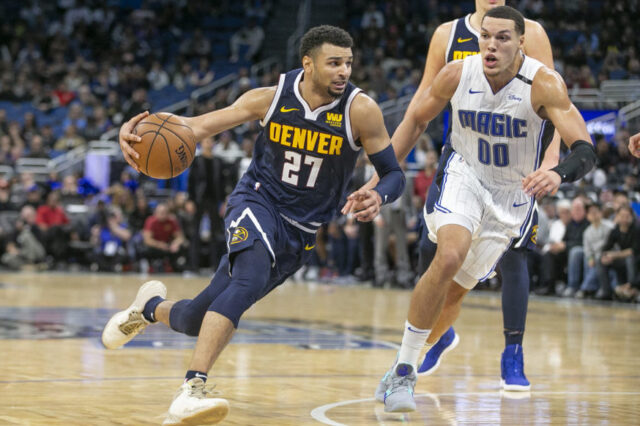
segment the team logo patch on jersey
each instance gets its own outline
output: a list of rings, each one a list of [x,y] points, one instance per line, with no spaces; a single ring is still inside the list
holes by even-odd
[[[230,245],[231,245],[245,241],[248,237],[248,233],[246,229],[242,227],[238,227],[234,229],[233,234],[231,237]]]
[[[537,239],[538,225],[534,225],[532,228],[530,240],[533,244],[537,244]]]
[[[326,116],[326,123],[333,127],[342,127],[342,124],[343,114],[333,113],[327,113]]]

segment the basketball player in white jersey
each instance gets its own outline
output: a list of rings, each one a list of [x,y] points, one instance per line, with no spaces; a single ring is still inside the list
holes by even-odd
[[[531,385],[525,375],[522,345],[524,334],[530,284],[527,262],[527,249],[535,244],[535,233],[524,232],[520,241],[515,241],[510,249],[500,261],[497,268],[502,273],[502,306],[505,341],[505,348],[501,357],[501,380],[503,388],[510,391],[528,391]],[[442,24],[437,28],[430,42],[423,77],[404,118],[394,133],[394,147],[398,153],[411,149],[425,129],[423,124],[411,119],[413,110],[422,95],[431,85],[437,73],[449,62],[479,53],[479,41],[482,17],[491,9],[505,4],[505,0],[475,0],[475,13]],[[460,311],[462,301],[468,290],[453,284],[447,294],[442,312],[427,341],[429,349],[418,369],[418,374],[430,375],[437,369],[443,356],[457,345],[459,338],[452,326]],[[551,45],[544,28],[537,22],[525,18],[525,39],[521,49],[526,55],[538,60],[549,68],[554,69]],[[548,139],[543,140],[543,154],[540,169],[550,169],[558,164],[560,138],[556,131],[552,141],[553,129],[549,126]],[[421,239],[421,250],[436,251],[424,234]],[[429,191],[429,200],[438,196],[431,193],[438,191],[436,178]],[[537,229],[537,217],[534,213],[528,228]],[[432,207],[428,201],[426,207],[427,211]]]
[[[492,273],[496,265],[513,240],[520,238],[533,211],[535,199],[556,190],[561,183],[578,180],[594,167],[596,157],[584,120],[569,98],[565,84],[559,75],[538,61],[524,55],[521,51],[524,41],[524,17],[511,7],[501,6],[488,11],[482,21],[479,41],[481,54],[447,64],[436,76],[431,86],[416,101],[412,119],[426,126],[450,101],[452,106],[451,150],[444,168],[444,176],[434,211],[426,217],[429,229],[438,245],[434,260],[417,284],[413,292],[401,347],[395,364],[384,377],[378,390],[384,392],[385,411],[399,412],[416,410],[413,394],[418,356],[441,312],[449,287],[454,284],[469,290]],[[540,169],[541,139],[547,120],[551,121],[571,150],[567,158],[551,170]],[[365,217],[367,205],[358,201],[359,194],[354,193],[352,210]],[[401,151],[394,145],[399,160],[405,158],[409,150]]]

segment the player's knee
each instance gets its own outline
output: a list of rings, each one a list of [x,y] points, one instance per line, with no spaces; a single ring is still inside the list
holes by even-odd
[[[461,252],[460,250],[455,247],[451,246],[439,246],[436,255],[436,259],[435,261],[446,274],[452,275],[456,273],[460,268],[465,260],[466,254]]]
[[[172,329],[190,336],[198,336],[204,315],[202,315],[190,308],[191,301],[193,300],[187,299],[176,302],[172,307],[169,316],[170,325]]]

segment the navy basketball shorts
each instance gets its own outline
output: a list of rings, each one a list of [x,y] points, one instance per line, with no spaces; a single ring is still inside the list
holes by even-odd
[[[275,207],[267,199],[257,192],[251,189],[238,186],[229,199],[225,218],[226,240],[231,270],[233,266],[234,254],[251,247],[257,241],[261,241],[271,256],[272,262],[269,280],[264,292],[258,298],[263,297],[293,274],[310,259],[315,244],[316,234],[299,229],[293,222],[280,214]],[[264,271],[255,271],[260,274]]]

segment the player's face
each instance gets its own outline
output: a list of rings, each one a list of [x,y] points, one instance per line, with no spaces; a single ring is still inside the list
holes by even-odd
[[[490,77],[499,75],[509,69],[514,63],[524,40],[524,36],[518,36],[515,30],[515,21],[507,19],[488,17],[482,21],[482,26],[479,41],[479,45],[483,62],[483,66],[485,74]]]
[[[506,5],[505,4],[505,0],[476,0],[475,3],[477,12],[478,11],[486,11],[495,7],[502,6]]]
[[[330,97],[335,98],[340,97],[344,92],[352,71],[353,54],[351,48],[346,48],[324,43],[321,47],[317,49],[310,62],[312,80],[314,84],[314,89],[327,93]]]

